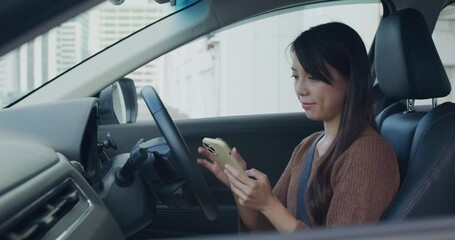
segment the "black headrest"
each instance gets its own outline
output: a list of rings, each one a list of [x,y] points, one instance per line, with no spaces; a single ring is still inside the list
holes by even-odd
[[[377,31],[375,43],[375,65],[379,86],[385,95],[390,98],[409,99],[421,99],[443,97],[449,94],[451,90],[450,83],[427,27],[426,23],[421,13],[414,9],[404,9],[391,14],[382,19]]]

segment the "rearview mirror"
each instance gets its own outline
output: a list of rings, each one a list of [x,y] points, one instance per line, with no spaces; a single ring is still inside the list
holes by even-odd
[[[128,78],[122,78],[116,82],[101,91],[99,95],[99,106],[100,124],[117,124],[132,123],[136,122],[138,112],[137,97],[136,87],[135,86],[134,81]]]

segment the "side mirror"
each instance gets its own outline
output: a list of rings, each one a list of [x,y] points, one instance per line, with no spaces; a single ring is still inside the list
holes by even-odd
[[[136,87],[135,86],[134,81],[128,78],[122,78],[116,82],[101,91],[99,95],[99,106],[100,124],[111,124],[128,123],[132,123],[136,122],[138,112],[137,97]]]

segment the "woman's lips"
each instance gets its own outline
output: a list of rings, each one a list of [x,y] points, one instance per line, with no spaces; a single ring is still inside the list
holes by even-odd
[[[310,110],[314,107],[315,103],[313,103],[301,102],[302,108],[307,111],[308,110]]]

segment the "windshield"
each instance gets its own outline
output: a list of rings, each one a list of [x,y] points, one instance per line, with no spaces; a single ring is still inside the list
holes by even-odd
[[[82,13],[15,49],[0,58],[0,104],[2,108],[8,105],[74,66],[109,46],[148,25],[153,23],[170,14],[198,0],[184,0],[178,1],[175,7],[169,3],[159,4],[152,0],[126,0],[122,5],[113,5],[108,0]]]

